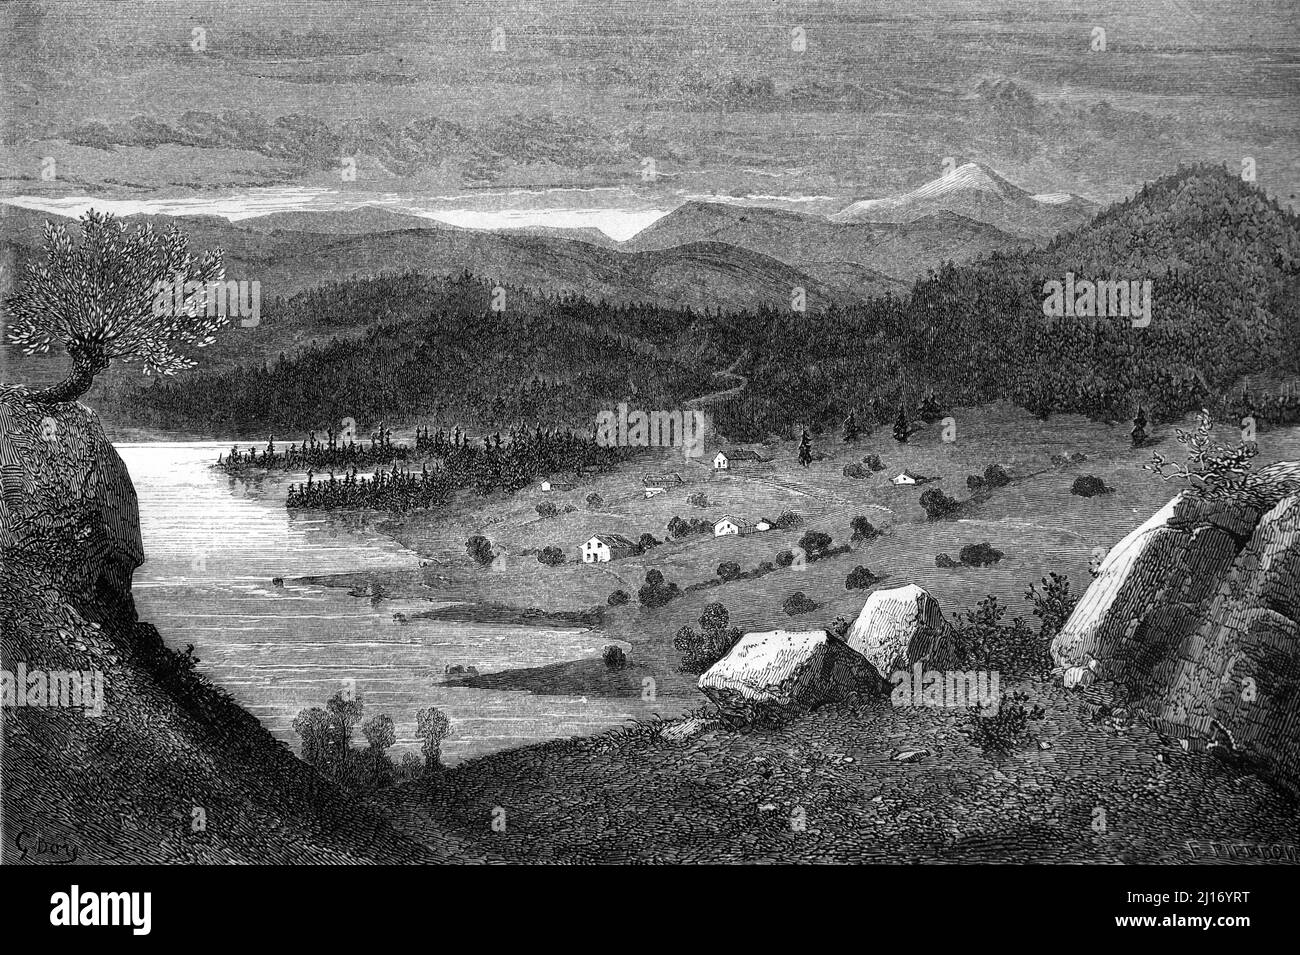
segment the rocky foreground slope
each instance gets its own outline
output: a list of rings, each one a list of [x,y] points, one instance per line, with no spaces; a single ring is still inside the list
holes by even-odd
[[[386,822],[321,778],[224,694],[194,672],[192,660],[167,648],[154,628],[137,620],[130,591],[132,575],[144,558],[134,491],[128,474],[93,413],[77,403],[37,406],[22,391],[0,388],[0,661],[4,673],[3,754],[4,862],[318,862],[421,861],[433,855],[400,839]]]

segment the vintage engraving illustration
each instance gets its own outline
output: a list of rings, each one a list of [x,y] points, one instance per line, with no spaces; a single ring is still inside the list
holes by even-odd
[[[8,0],[0,5],[0,580],[4,863],[1295,863],[1300,857],[1300,127],[1296,9],[1281,0],[1054,3],[1037,0],[614,0]]]

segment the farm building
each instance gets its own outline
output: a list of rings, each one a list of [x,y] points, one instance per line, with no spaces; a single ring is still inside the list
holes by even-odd
[[[728,470],[738,463],[749,462],[759,462],[763,460],[757,452],[744,449],[733,449],[718,452],[713,459],[713,469],[718,470]]]
[[[542,492],[565,491],[573,490],[576,486],[574,483],[548,480],[543,480],[540,485]]]
[[[915,485],[925,483],[932,479],[908,470],[904,470],[892,479],[892,483],[899,486],[908,485]]]
[[[668,488],[684,484],[682,477],[675,472],[660,474],[646,474],[643,478],[646,499],[665,492]]]
[[[581,550],[583,563],[605,562],[635,555],[637,551],[637,545],[628,539],[616,534],[600,534],[592,537],[586,541]]]
[[[714,537],[734,535],[744,535],[769,530],[771,525],[765,521],[752,522],[744,518],[727,516],[714,523]]]

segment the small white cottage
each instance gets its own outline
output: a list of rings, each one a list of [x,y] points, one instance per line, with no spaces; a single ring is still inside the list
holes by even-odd
[[[729,470],[739,463],[744,462],[760,462],[764,459],[755,451],[744,449],[734,449],[725,451],[719,451],[713,460],[713,469],[718,470]]]
[[[612,560],[635,555],[637,548],[636,544],[624,537],[614,534],[601,534],[592,537],[584,543],[581,549],[583,563],[608,562]]]
[[[745,535],[759,531],[768,529],[769,525],[765,522],[754,523],[742,518],[728,516],[721,519],[714,524],[714,536],[719,537],[733,535]]]
[[[891,480],[894,485],[915,485],[928,479],[909,470],[904,470]]]

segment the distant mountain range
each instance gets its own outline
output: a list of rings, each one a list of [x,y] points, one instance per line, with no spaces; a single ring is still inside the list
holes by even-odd
[[[794,288],[803,288],[809,309],[905,289],[916,278],[948,261],[967,262],[997,250],[1025,247],[1091,217],[1096,206],[1076,196],[1031,196],[983,165],[971,163],[901,196],[859,201],[828,217],[766,207],[699,201],[688,202],[622,243],[595,230],[536,227],[496,230],[462,228],[417,215],[371,205],[343,211],[284,211],[232,221],[216,216],[129,215],[127,222],[151,222],[160,229],[176,223],[190,236],[192,248],[223,248],[229,277],[260,280],[264,297],[284,296],[331,281],[398,270],[448,274],[464,271],[506,284],[554,294],[573,292],[615,303],[646,302],[699,309],[788,308]],[[0,207],[0,241],[13,248],[20,262],[39,248],[45,213],[9,205]]]

